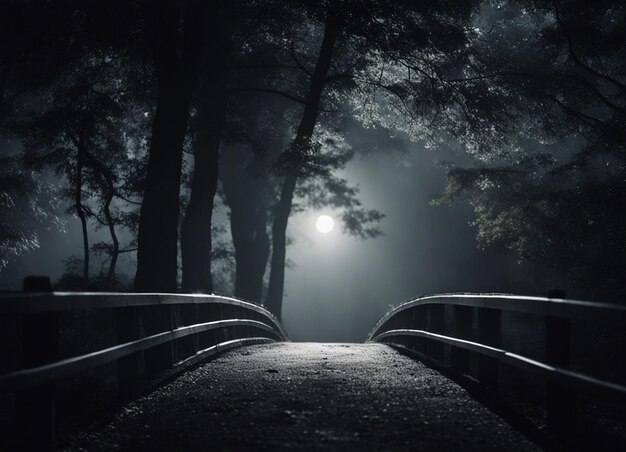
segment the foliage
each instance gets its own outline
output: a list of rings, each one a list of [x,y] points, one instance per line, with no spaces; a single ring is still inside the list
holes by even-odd
[[[24,159],[28,168],[34,171],[50,168],[66,185],[61,193],[68,205],[67,213],[83,217],[92,222],[95,228],[108,227],[114,235],[113,227],[124,227],[132,231],[136,230],[137,214],[133,198],[137,199],[142,177],[137,177],[144,165],[145,141],[141,137],[147,125],[146,107],[140,108],[135,106],[137,87],[133,87],[135,66],[122,55],[104,51],[101,55],[88,54],[52,84],[43,87],[35,101],[21,107],[6,129],[15,137],[22,140],[24,147]],[[113,243],[96,243],[92,248],[97,254],[108,253],[109,260],[117,258],[112,255],[121,252],[115,236]],[[126,248],[133,249],[132,243]]]
[[[475,209],[480,247],[494,246],[512,251],[519,259],[532,260],[568,276],[569,282],[578,287],[583,296],[619,300],[625,290],[620,270],[626,263],[626,252],[623,238],[624,210],[621,204],[626,194],[626,134],[626,89],[621,79],[626,63],[623,46],[617,44],[623,36],[626,23],[626,7],[610,2],[602,5],[569,1],[524,3],[514,11],[502,6],[485,15],[491,24],[481,49],[481,75],[475,74],[480,83],[519,98],[510,105],[520,119],[512,123],[512,141],[516,150],[503,153],[471,168],[450,169],[447,190],[440,201],[449,201],[457,197],[468,199]]]
[[[319,209],[326,207],[337,209],[341,212],[342,228],[345,233],[363,239],[374,238],[382,234],[378,224],[386,216],[377,210],[364,208],[360,199],[358,186],[351,186],[345,178],[337,175],[354,156],[354,151],[348,146],[339,130],[331,130],[321,124],[317,128],[311,143],[306,148],[308,153],[300,155],[301,165],[301,171],[304,177],[296,192],[299,202],[294,205],[293,210],[297,212],[308,208]]]
[[[49,184],[42,181],[41,177],[34,172],[23,168],[16,156],[6,155],[0,158],[0,270],[4,269],[12,259],[39,247],[40,243],[37,231],[37,227],[56,228],[62,228],[62,223],[56,215],[56,200],[53,195],[55,189]]]
[[[379,235],[383,214],[362,205],[357,188],[340,175],[354,155],[341,134],[342,122],[356,119],[365,127],[382,127],[394,133],[403,132],[432,149],[455,144],[474,160],[468,167],[449,167],[447,190],[436,203],[445,205],[462,198],[474,206],[478,246],[495,247],[570,275],[592,296],[592,281],[604,280],[603,293],[624,293],[619,271],[626,262],[623,237],[626,158],[626,49],[626,5],[609,0],[425,1],[271,1],[235,2],[224,7],[224,26],[232,47],[227,71],[228,108],[221,152],[244,146],[248,152],[222,180],[229,207],[240,201],[263,224],[250,234],[265,239],[281,195],[281,183],[289,167],[298,167],[294,210],[328,207],[341,211],[345,232],[364,239]],[[11,259],[38,246],[37,227],[61,222],[53,215],[59,203],[85,224],[85,238],[97,228],[107,228],[111,239],[90,244],[81,263],[85,266],[90,252],[101,256],[110,269],[76,282],[78,259],[69,259],[62,287],[103,287],[98,277],[111,283],[118,254],[136,250],[135,235],[147,167],[147,152],[156,96],[152,63],[143,39],[147,18],[139,2],[66,2],[9,2],[0,18],[0,132],[5,139],[0,164],[0,269]],[[313,132],[294,142],[309,95],[326,23],[338,29],[328,73],[316,82],[324,91],[316,105]],[[221,286],[229,285],[234,264],[231,247],[219,239],[213,247]],[[188,145],[205,125],[200,112],[204,88],[195,90]],[[201,69],[211,74],[213,59],[205,54]],[[120,245],[117,235],[122,228],[131,240]],[[56,191],[46,181],[50,171],[56,175]],[[221,237],[225,231],[219,224],[213,233]]]

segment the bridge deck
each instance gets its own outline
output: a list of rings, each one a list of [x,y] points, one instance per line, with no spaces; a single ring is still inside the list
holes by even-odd
[[[470,397],[461,387],[435,371],[381,344],[279,343],[253,346],[234,350],[182,376],[151,394],[128,405],[107,425],[77,437],[72,448],[102,449],[187,450],[271,450],[292,448],[340,450],[452,450],[467,449],[532,450],[536,447],[499,417]]]

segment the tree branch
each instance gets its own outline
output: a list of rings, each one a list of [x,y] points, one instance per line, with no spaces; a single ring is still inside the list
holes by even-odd
[[[622,90],[626,90],[626,85],[622,84],[620,81],[613,78],[596,70],[582,61],[578,56],[575,51],[573,42],[566,30],[566,28],[561,19],[558,7],[556,0],[553,3],[555,13],[555,17],[564,37],[565,37],[568,43],[568,50],[574,62],[586,71],[595,76],[611,83]]]
[[[294,41],[291,41],[290,46],[290,53],[292,58],[296,64],[298,68],[299,68],[304,72],[310,77],[314,74],[300,62],[297,56],[293,42]]]
[[[252,92],[258,92],[274,94],[281,96],[303,105],[308,105],[307,101],[290,94],[282,91],[269,88],[256,88],[252,87],[250,88],[239,88],[232,91],[233,93]],[[316,109],[323,112],[328,113],[332,113],[338,110],[328,110],[317,106]]]

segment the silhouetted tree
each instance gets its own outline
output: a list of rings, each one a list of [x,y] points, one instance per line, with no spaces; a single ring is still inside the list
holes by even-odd
[[[14,140],[11,146],[24,149],[22,159],[31,170],[40,171],[39,180],[44,181],[49,177],[44,169],[51,168],[69,184],[63,196],[72,198],[71,212],[80,218],[83,238],[83,258],[81,264],[81,278],[83,282],[89,275],[90,248],[89,237],[89,221],[94,220],[108,227],[112,241],[110,247],[102,243],[94,245],[97,252],[108,248],[110,254],[109,281],[113,278],[117,253],[121,252],[114,228],[122,216],[126,226],[132,227],[129,213],[116,214],[113,198],[128,195],[126,177],[134,166],[126,153],[131,151],[129,134],[135,136],[137,121],[133,118],[145,116],[147,105],[137,111],[136,104],[145,101],[144,86],[140,81],[145,78],[128,38],[138,28],[135,3],[118,1],[98,1],[82,4],[60,4],[56,2],[36,1],[31,2],[11,2],[3,7],[0,46],[0,66],[2,70],[2,99],[0,118],[0,132]],[[50,195],[60,195],[51,191]]]
[[[271,312],[280,317],[283,296],[287,235],[287,225],[298,180],[307,160],[316,155],[312,139],[317,121],[318,113],[322,106],[322,94],[327,84],[343,82],[352,88],[351,102],[357,114],[366,124],[379,123],[387,127],[399,127],[382,114],[372,115],[373,110],[367,108],[376,97],[376,92],[382,90],[391,98],[398,99],[401,105],[395,110],[403,114],[411,114],[407,107],[409,92],[401,85],[412,82],[411,78],[398,77],[398,66],[405,70],[410,59],[422,61],[431,59],[436,69],[446,63],[441,57],[463,48],[467,42],[464,26],[473,11],[473,2],[451,2],[445,5],[429,2],[422,5],[415,5],[409,2],[346,2],[315,4],[312,10],[313,16],[324,25],[324,34],[314,69],[309,72],[309,85],[304,108],[298,129],[292,143],[281,156],[281,164],[284,174],[279,200],[273,211],[271,271],[266,305]],[[379,231],[369,228],[366,224],[380,220],[381,213],[359,209],[345,216],[346,226],[360,228],[364,235],[374,235]],[[331,67],[338,69],[337,48],[344,42],[349,43],[348,49],[356,49],[364,53],[342,70],[330,72]],[[392,70],[384,72],[389,64]]]
[[[135,278],[135,289],[139,291],[155,291],[172,292],[177,290],[177,264],[179,201],[183,145],[186,133],[192,95],[200,70],[203,51],[205,26],[210,8],[206,2],[191,0],[184,2],[163,0],[145,3],[145,12],[152,39],[157,91],[156,108],[150,143],[149,156],[139,223],[138,239],[137,270]]]
[[[64,195],[72,200],[69,211],[80,219],[83,241],[83,264],[82,277],[85,281],[89,279],[90,248],[89,235],[89,221],[93,220],[108,228],[111,240],[108,282],[113,280],[117,258],[121,250],[115,229],[121,221],[113,206],[114,198],[125,203],[127,198],[136,194],[125,189],[124,185],[136,159],[129,156],[131,143],[125,138],[126,134],[136,135],[144,113],[135,109],[125,109],[125,103],[134,102],[136,98],[127,94],[133,90],[131,86],[122,86],[124,68],[132,67],[127,60],[119,55],[107,53],[98,56],[89,54],[74,66],[69,73],[63,73],[58,82],[45,88],[40,98],[30,109],[22,107],[22,117],[14,122],[12,129],[15,136],[21,138],[28,167],[37,169],[50,168],[69,183]],[[131,120],[133,114],[140,119]],[[105,249],[100,243],[99,250]]]
[[[194,165],[190,198],[181,230],[181,244],[183,275],[182,287],[186,290],[211,292],[212,288],[210,267],[211,259],[211,223],[213,203],[218,182],[218,160],[220,145],[227,126],[227,116],[233,91],[241,90],[241,79],[236,73],[242,68],[251,68],[248,60],[255,57],[262,45],[276,39],[284,31],[279,25],[290,24],[284,17],[290,9],[281,1],[261,2],[214,2],[215,9],[211,15],[211,23],[203,67],[202,85],[197,95],[196,112],[192,122]],[[266,71],[272,64],[266,60],[256,70]],[[241,262],[241,253],[236,262]],[[235,248],[240,244],[236,239]]]
[[[324,34],[317,61],[310,79],[310,86],[301,120],[293,142],[283,156],[285,176],[280,195],[280,199],[274,210],[272,230],[272,252],[269,287],[265,306],[280,319],[282,305],[287,240],[286,235],[288,219],[291,212],[292,203],[298,177],[299,163],[303,156],[310,152],[311,140],[316,123],[318,111],[320,107],[322,93],[333,55],[333,51],[339,30],[341,17],[336,17],[333,12],[329,11],[324,24]]]

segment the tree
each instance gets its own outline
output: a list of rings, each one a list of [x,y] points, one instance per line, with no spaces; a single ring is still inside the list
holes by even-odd
[[[312,135],[315,127],[323,89],[332,58],[339,27],[339,18],[329,13],[324,26],[324,34],[315,68],[310,78],[310,86],[301,120],[294,140],[283,157],[285,175],[280,194],[280,199],[274,210],[274,216],[272,228],[272,251],[270,280],[265,306],[280,319],[284,286],[284,277],[287,241],[286,236],[288,219],[291,212],[292,203],[298,177],[299,163],[304,155],[309,154]]]
[[[273,212],[271,272],[266,304],[269,310],[279,317],[282,307],[286,250],[286,230],[296,186],[305,162],[316,155],[312,140],[322,99],[322,93],[327,84],[343,81],[362,95],[351,95],[352,104],[360,119],[369,124],[376,122],[389,127],[398,127],[384,119],[384,115],[371,117],[372,110],[363,112],[363,106],[371,104],[375,91],[382,90],[400,101],[400,108],[394,107],[403,114],[410,113],[405,102],[409,92],[404,85],[413,83],[410,77],[411,59],[422,61],[432,58],[437,67],[445,65],[441,56],[463,47],[467,43],[463,25],[471,15],[474,2],[452,2],[446,5],[429,3],[422,5],[408,3],[348,2],[334,4],[315,4],[311,12],[324,26],[324,34],[315,67],[309,74],[309,87],[300,124],[292,143],[281,156],[284,177],[279,200]],[[329,69],[338,67],[332,55],[343,42],[360,50],[370,49],[342,70],[330,74]],[[348,216],[348,226],[360,227],[361,223],[376,222],[382,217],[378,212],[359,210]],[[385,73],[385,67],[388,63],[408,69],[409,79],[398,79],[397,70]],[[364,226],[367,235],[374,235],[379,231]]]
[[[267,229],[269,207],[271,200],[273,187],[269,165],[280,146],[281,139],[268,121],[264,121],[269,113],[263,106],[267,103],[256,102],[256,108],[246,101],[242,115],[241,128],[237,127],[235,132],[225,139],[223,155],[220,166],[220,178],[226,203],[230,209],[230,228],[235,254],[236,267],[234,289],[235,296],[258,303],[262,302],[264,276],[270,252],[270,241]],[[255,96],[247,96],[248,101]]]
[[[227,28],[232,44],[228,46],[238,50],[230,55],[231,63],[227,74],[219,68],[211,72],[212,77],[222,74],[219,82],[207,84],[209,90],[201,95],[196,115],[191,124],[197,138],[203,132],[216,138],[212,142],[212,162],[216,162],[222,129],[226,126],[222,141],[222,170],[226,172],[221,179],[227,202],[231,210],[231,228],[236,259],[235,295],[251,300],[261,301],[264,275],[269,253],[269,238],[267,232],[267,222],[274,184],[270,179],[274,160],[279,153],[289,129],[287,122],[272,124],[263,116],[280,110],[279,117],[294,107],[284,99],[306,105],[306,99],[289,93],[289,89],[302,84],[300,79],[308,78],[308,71],[296,55],[301,31],[309,26],[308,22],[293,25],[298,16],[295,8],[286,6],[281,1],[237,7],[237,18],[233,18],[227,7],[221,19],[223,25],[214,28],[221,34]],[[190,280],[197,280],[196,290],[209,280],[209,268],[210,244],[208,234],[216,170],[197,158],[194,167],[193,188],[182,231],[183,271],[183,286],[191,288]],[[228,109],[214,107],[224,105],[223,89],[229,92]],[[206,122],[203,110],[210,111],[212,120]],[[252,153],[241,152],[242,145],[252,149]],[[212,62],[221,64],[223,59],[217,56]],[[198,206],[206,213],[200,217]],[[283,100],[280,106],[276,106],[278,98]],[[201,140],[195,140],[194,147],[198,146]],[[222,42],[219,38],[212,41]],[[205,154],[208,148],[203,146]]]
[[[68,184],[64,193],[50,191],[51,196],[64,196],[72,201],[68,211],[80,218],[83,238],[80,285],[84,285],[90,274],[90,251],[106,252],[110,255],[107,281],[110,288],[115,271],[116,255],[128,249],[120,249],[115,230],[120,221],[132,229],[131,212],[117,212],[131,192],[127,177],[136,167],[137,158],[129,159],[131,136],[136,137],[148,106],[137,108],[138,104],[145,101],[145,76],[128,39],[136,29],[137,17],[134,3],[96,1],[81,5],[40,2],[10,2],[3,11],[1,31],[0,64],[2,71],[2,103],[0,107],[0,124],[3,135],[12,138],[14,146],[24,148],[19,159],[26,163],[26,171],[39,171],[39,181],[45,181],[49,176],[46,169],[52,169]],[[108,228],[113,243],[90,244],[89,230],[94,221]]]
[[[212,288],[210,264],[211,260],[211,224],[213,205],[218,182],[218,158],[227,120],[228,112],[232,107],[232,93],[241,88],[238,84],[240,77],[234,75],[242,62],[259,52],[259,43],[265,43],[278,33],[284,33],[277,24],[286,24],[285,14],[289,10],[283,2],[215,2],[215,9],[211,16],[212,20],[204,62],[203,81],[196,104],[196,114],[192,123],[194,163],[190,200],[186,210],[181,232],[181,244],[183,275],[182,285],[185,290],[210,292]],[[240,248],[238,239],[234,239],[236,248]],[[240,252],[237,262],[241,263],[243,256]],[[240,284],[236,284],[235,292],[237,295]],[[240,276],[246,272],[239,271]]]
[[[133,230],[135,225],[128,221],[132,216],[127,200],[137,195],[128,184],[128,179],[141,159],[138,152],[139,140],[128,138],[140,136],[146,112],[134,106],[141,97],[143,85],[136,83],[135,66],[125,54],[106,50],[89,52],[69,69],[61,73],[55,82],[43,87],[37,97],[28,103],[18,104],[20,115],[7,126],[15,138],[20,138],[24,147],[24,157],[28,167],[39,171],[50,168],[68,183],[64,195],[71,201],[68,211],[80,219],[83,240],[82,279],[85,285],[90,277],[90,221],[107,228],[111,238],[111,245],[96,243],[95,250],[99,252],[107,251],[109,255],[109,266],[105,283],[111,288],[114,278],[117,259],[120,253],[129,251],[121,248],[115,229],[121,224]],[[118,208],[123,207],[123,214]]]
[[[515,98],[511,104],[525,129],[517,129],[517,146],[496,161],[483,161],[470,168],[451,168],[444,202],[459,197],[467,200],[475,207],[479,246],[501,247],[512,252],[521,260],[531,261],[550,271],[583,297],[619,300],[625,289],[618,269],[626,263],[624,243],[620,236],[625,220],[620,203],[626,193],[624,184],[626,135],[626,89],[620,78],[625,69],[624,47],[618,44],[624,35],[624,7],[610,2],[603,4],[568,1],[525,4],[522,12],[516,10],[505,27],[492,17],[492,46],[482,48],[479,70],[473,77],[477,81]],[[535,139],[531,140],[529,129],[533,131]],[[506,48],[497,44],[506,41]]]
[[[218,160],[221,141],[226,119],[228,95],[228,68],[232,44],[230,40],[232,8],[225,2],[214,2],[214,9],[210,15],[212,21],[207,42],[206,54],[203,63],[204,68],[201,87],[198,94],[197,113],[193,119],[192,132],[194,136],[193,148],[194,162],[190,196],[181,229],[182,279],[182,288],[186,291],[200,291],[210,293],[214,289],[211,274],[211,229],[213,205],[218,183]]]
[[[144,192],[139,221],[137,267],[135,279],[135,291],[150,291],[173,292],[177,290],[177,264],[179,199],[183,144],[186,134],[192,94],[199,73],[204,37],[203,31],[209,9],[205,3],[198,0],[189,0],[183,4],[173,1],[164,0],[146,4],[146,12],[153,40],[154,62],[157,85],[156,109],[152,131]]]
[[[0,270],[2,270],[9,264],[10,260],[40,246],[39,240],[36,229],[37,226],[62,227],[59,219],[55,214],[57,200],[50,194],[54,192],[50,185],[39,180],[35,172],[26,170],[21,163],[20,159],[14,155],[3,155],[0,159],[0,219]]]

